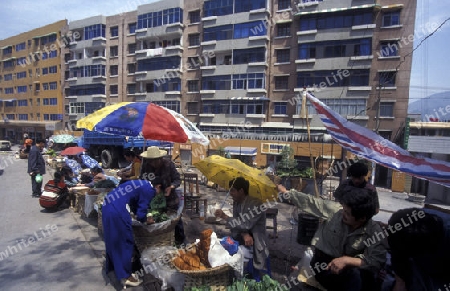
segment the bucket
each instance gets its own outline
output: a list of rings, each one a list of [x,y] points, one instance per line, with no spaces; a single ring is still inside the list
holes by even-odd
[[[319,218],[316,217],[308,214],[302,213],[301,212],[298,216],[298,227],[297,242],[302,245],[310,245],[315,233],[318,228],[319,224]]]

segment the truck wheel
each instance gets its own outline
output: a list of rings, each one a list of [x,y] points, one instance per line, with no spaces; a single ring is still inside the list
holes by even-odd
[[[101,157],[102,167],[105,168],[110,168],[112,164],[113,161],[112,156],[109,150],[103,150],[101,153]]]

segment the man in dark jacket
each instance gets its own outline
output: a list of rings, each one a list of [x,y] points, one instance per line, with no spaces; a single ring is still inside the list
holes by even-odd
[[[32,189],[32,197],[40,197],[41,193],[42,184],[42,180],[39,182],[36,181],[36,177],[38,174],[43,175],[45,174],[45,162],[43,157],[41,153],[45,145],[45,139],[37,139],[35,145],[31,147],[28,158],[28,173],[31,177]]]

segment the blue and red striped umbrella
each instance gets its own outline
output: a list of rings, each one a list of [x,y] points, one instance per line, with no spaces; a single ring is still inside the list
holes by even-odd
[[[184,143],[188,141],[204,145],[208,145],[209,141],[197,127],[184,116],[174,111],[152,103],[142,102],[122,102],[107,106],[77,121],[77,127],[99,132],[129,136],[137,136],[141,135],[147,139]]]

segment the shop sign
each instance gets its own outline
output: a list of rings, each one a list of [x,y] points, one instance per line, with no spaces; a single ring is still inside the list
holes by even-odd
[[[270,143],[261,143],[261,153],[263,154],[267,154],[280,155],[282,151],[283,148],[287,146],[288,146],[289,148],[290,144]]]

